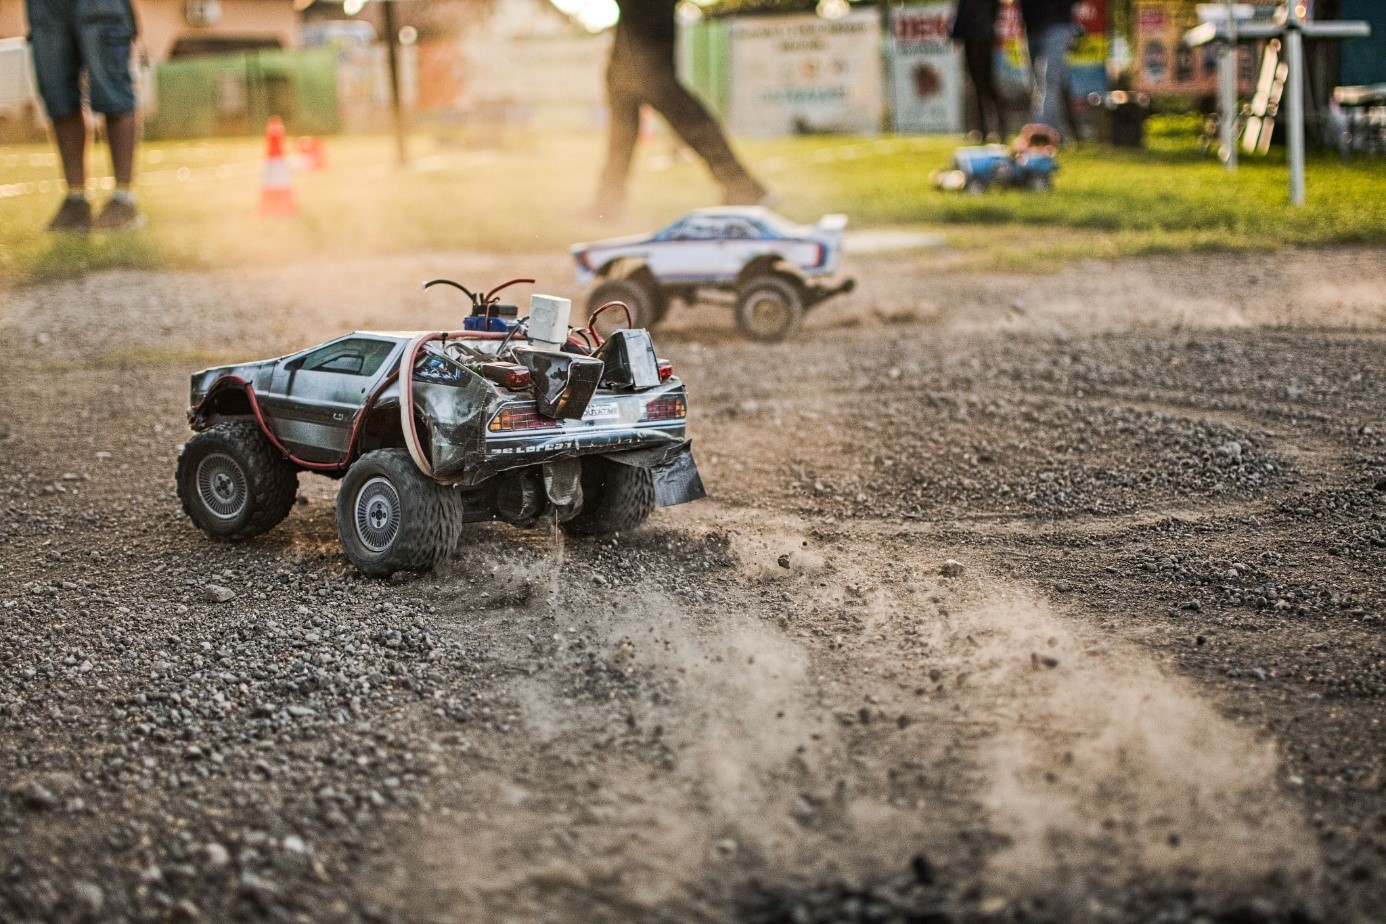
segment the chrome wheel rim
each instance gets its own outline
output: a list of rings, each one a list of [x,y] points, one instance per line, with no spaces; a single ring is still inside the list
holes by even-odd
[[[354,520],[357,536],[362,545],[372,552],[379,553],[388,550],[398,536],[401,518],[399,494],[393,484],[384,476],[377,476],[367,481],[358,492],[354,506]]]
[[[198,497],[206,510],[217,519],[231,520],[241,515],[248,501],[248,478],[238,461],[225,453],[211,453],[202,459],[197,466],[195,477]]]

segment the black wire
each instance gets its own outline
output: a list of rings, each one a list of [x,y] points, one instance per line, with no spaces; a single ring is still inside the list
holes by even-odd
[[[443,284],[451,286],[463,292],[476,304],[477,295],[461,284],[453,280],[441,278],[425,281],[422,288],[427,289],[438,284]]]
[[[495,357],[497,360],[501,359],[502,354],[505,347],[510,341],[513,336],[523,327],[527,327],[529,319],[525,318],[517,321],[515,325],[508,332],[506,336],[501,342],[496,351]]]

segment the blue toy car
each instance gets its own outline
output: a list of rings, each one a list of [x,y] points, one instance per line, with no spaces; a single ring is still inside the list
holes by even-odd
[[[999,144],[961,147],[954,153],[954,168],[935,175],[935,183],[941,190],[960,190],[974,194],[980,194],[995,186],[1044,191],[1052,189],[1054,175],[1057,171],[1057,133],[1044,125],[1027,125],[1010,147]]]

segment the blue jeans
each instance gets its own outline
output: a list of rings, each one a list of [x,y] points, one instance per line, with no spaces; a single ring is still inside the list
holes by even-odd
[[[132,44],[136,31],[130,0],[25,0],[30,29],[29,37],[39,92],[50,119],[59,121],[79,112],[81,107],[81,73],[86,71],[90,104],[93,111],[106,115],[118,115],[135,110],[136,102],[130,68]]]
[[[1047,125],[1062,133],[1066,131],[1064,116],[1066,109],[1064,94],[1069,92],[1069,67],[1067,57],[1069,46],[1074,34],[1074,27],[1070,24],[1059,24],[1045,28],[1037,34],[1027,37],[1034,80],[1031,120]]]

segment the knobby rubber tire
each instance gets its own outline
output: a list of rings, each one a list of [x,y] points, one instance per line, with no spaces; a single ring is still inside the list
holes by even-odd
[[[180,450],[176,473],[177,493],[184,511],[200,529],[212,538],[221,541],[241,541],[267,532],[286,518],[294,506],[298,485],[298,472],[270,443],[257,424],[250,420],[219,423],[193,436]],[[231,519],[219,519],[207,507],[199,495],[196,481],[199,464],[209,455],[219,452],[228,455],[238,463],[247,479],[248,501],[238,515]]]
[[[667,304],[661,292],[652,284],[630,277],[605,280],[594,288],[588,299],[587,308],[589,318],[604,304],[614,300],[626,303],[631,309],[633,327],[650,329],[659,324],[667,313]],[[603,325],[610,318],[621,319],[622,315],[618,310],[614,309],[603,316]]]
[[[647,469],[618,463],[601,457],[587,457],[582,460],[582,506],[576,515],[561,524],[564,530],[572,536],[601,536],[633,530],[645,522],[657,504],[652,475]]]
[[[437,482],[422,473],[404,448],[391,448],[368,452],[352,465],[340,484],[336,504],[336,518],[340,541],[349,560],[362,572],[372,577],[386,577],[397,571],[425,569],[452,553],[459,540],[463,510],[458,492]],[[371,550],[359,538],[355,522],[357,495],[367,483],[377,477],[385,478],[394,489],[400,506],[398,531],[388,547],[379,552]]]
[[[797,280],[789,278],[782,274],[768,274],[751,278],[738,288],[735,310],[736,321],[740,330],[748,337],[759,342],[772,343],[782,341],[801,326],[804,311],[802,290]],[[780,303],[785,317],[783,323],[772,330],[761,330],[754,325],[752,311],[757,300],[770,295]]]

